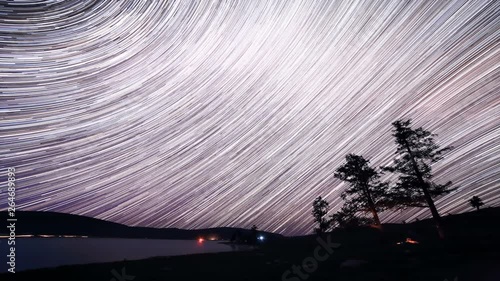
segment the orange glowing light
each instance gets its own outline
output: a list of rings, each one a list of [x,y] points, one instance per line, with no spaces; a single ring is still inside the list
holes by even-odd
[[[405,242],[411,244],[418,244],[419,242],[410,238],[407,238]]]
[[[419,244],[419,242],[410,238],[406,238],[406,240],[402,242],[397,242],[397,245],[400,245],[405,243],[408,244]]]

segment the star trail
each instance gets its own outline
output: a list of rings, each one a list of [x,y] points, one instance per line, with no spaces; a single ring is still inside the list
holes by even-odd
[[[89,216],[135,226],[198,228],[223,226],[246,227],[256,224],[260,229],[291,235],[311,233],[313,229],[312,202],[318,196],[326,197],[335,212],[342,204],[340,194],[346,185],[333,177],[333,170],[343,163],[346,153],[356,153],[370,159],[374,167],[391,163],[396,147],[391,135],[391,123],[400,118],[412,118],[414,124],[438,134],[437,144],[456,147],[433,166],[436,182],[452,181],[459,189],[435,202],[442,215],[471,211],[467,201],[474,195],[481,197],[487,206],[500,206],[500,1],[163,1],[123,0],[117,1],[35,0],[29,1],[0,1],[0,143],[2,186],[6,186],[7,167],[16,168],[16,202],[19,210],[55,211]],[[382,222],[398,222],[431,216],[427,209],[410,209],[403,211],[382,213]],[[1,195],[0,209],[7,209],[7,200]],[[388,174],[385,179],[396,180]]]

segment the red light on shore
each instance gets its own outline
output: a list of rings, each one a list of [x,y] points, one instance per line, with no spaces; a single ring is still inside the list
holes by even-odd
[[[199,238],[198,241],[198,243],[203,243],[204,241],[204,239],[203,238]]]
[[[407,238],[405,242],[411,244],[419,244],[419,242],[410,238]]]
[[[419,242],[410,238],[405,238],[407,239],[403,242],[397,242],[397,245],[400,245],[405,243],[408,244],[419,244]]]

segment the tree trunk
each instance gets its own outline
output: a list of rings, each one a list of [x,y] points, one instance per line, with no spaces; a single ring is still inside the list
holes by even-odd
[[[374,203],[371,197],[371,195],[367,187],[365,185],[364,192],[365,190],[365,195],[367,199],[369,207],[374,219],[376,225],[380,227],[381,227],[381,223]]]
[[[431,211],[431,213],[435,221],[438,232],[440,238],[443,239],[445,238],[445,235],[441,220],[441,218],[439,214],[431,196],[427,188],[427,184],[421,178],[422,189],[424,193],[424,196],[428,204]]]
[[[477,210],[478,212],[480,208],[479,206],[476,206]]]
[[[381,224],[380,220],[378,216],[378,214],[374,208],[372,207],[371,206],[371,210],[375,223],[376,224],[380,226]]]
[[[438,212],[431,195],[429,193],[427,184],[424,180],[422,175],[415,160],[412,152],[409,146],[408,142],[405,141],[406,148],[409,154],[416,176],[420,183],[424,196],[425,200],[426,200],[432,215],[435,222],[438,233],[440,238],[444,240],[445,236],[444,229],[441,220],[441,218]]]

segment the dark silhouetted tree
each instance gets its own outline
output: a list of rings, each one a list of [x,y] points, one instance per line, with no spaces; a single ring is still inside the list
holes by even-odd
[[[375,169],[369,166],[369,161],[362,156],[360,156],[353,154],[348,154],[346,157],[346,163],[339,167],[334,174],[334,177],[339,179],[348,183],[349,187],[342,193],[342,197],[349,205],[354,206],[356,211],[359,211],[372,214],[374,223],[379,226],[381,225],[378,212],[384,210],[385,206],[385,198],[387,191],[387,184],[379,181],[380,175]]]
[[[312,212],[314,219],[315,222],[318,223],[318,228],[316,228],[316,230],[319,234],[323,233],[329,229],[330,227],[330,222],[326,216],[328,212],[329,206],[328,202],[325,200],[320,196],[318,197],[317,197],[313,203],[313,210]]]
[[[345,228],[358,226],[363,225],[367,225],[373,223],[373,219],[371,219],[364,217],[358,216],[357,208],[349,203],[345,203],[340,210],[330,216],[331,220],[331,225],[334,227]]]
[[[444,184],[437,184],[432,181],[432,177],[431,164],[432,164],[442,159],[442,153],[452,148],[447,146],[441,150],[434,140],[434,135],[420,127],[415,129],[411,128],[411,120],[399,120],[392,123],[393,127],[393,135],[397,144],[396,157],[392,166],[383,168],[384,170],[399,173],[399,178],[397,183],[391,190],[391,203],[393,206],[406,207],[428,207],[430,210],[435,221],[440,237],[444,238],[445,235],[440,216],[434,203],[434,198],[443,195],[447,194],[457,188],[450,188],[451,182]]]
[[[474,196],[468,201],[471,206],[475,208],[479,211],[480,207],[484,205],[483,201],[477,196]]]

